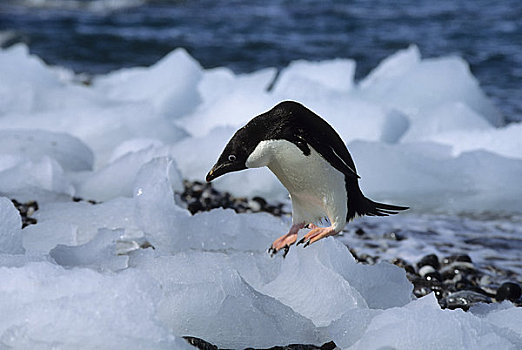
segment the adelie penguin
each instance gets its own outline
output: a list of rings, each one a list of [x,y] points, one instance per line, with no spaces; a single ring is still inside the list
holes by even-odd
[[[306,227],[312,229],[297,243],[306,246],[325,237],[337,234],[344,228],[345,224],[357,215],[384,216],[408,209],[407,207],[378,203],[366,198],[360,190],[358,182],[359,176],[351,156],[342,139],[328,123],[312,111],[297,102],[286,101],[280,103],[267,112],[257,116],[236,132],[225,147],[217,162],[206,176],[207,182],[227,173],[252,168],[267,166],[287,189],[292,200],[292,225],[288,233],[275,240],[268,251],[273,254],[283,249],[285,256],[289,249],[297,240],[298,231]],[[326,217],[332,226],[326,227],[319,227],[314,224],[320,221]]]

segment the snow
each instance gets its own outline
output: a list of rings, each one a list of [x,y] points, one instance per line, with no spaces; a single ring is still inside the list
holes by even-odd
[[[384,311],[370,321],[363,336],[349,348],[352,349],[378,349],[384,347],[400,349],[490,349],[494,348],[515,349],[522,345],[520,334],[508,333],[505,328],[500,328],[473,315],[460,310],[449,311],[441,310],[433,293],[414,301],[402,308],[392,308]]]
[[[195,108],[201,101],[197,90],[197,86],[202,74],[200,65],[183,49],[176,49],[152,66],[147,68],[140,67],[134,68],[125,68],[97,78],[93,83],[94,90],[98,92],[112,100],[119,101],[144,102],[150,103],[155,111],[170,118],[180,117]]]
[[[295,99],[300,99],[308,95],[313,95],[320,91],[327,90],[345,93],[352,89],[354,84],[355,61],[347,59],[337,59],[333,60],[320,62],[310,62],[302,60],[291,62],[288,67],[284,68],[281,72],[273,89],[275,94],[281,94],[286,93],[290,95]]]
[[[0,253],[7,254],[23,254],[24,250],[22,242],[21,227],[22,225],[20,216],[13,204],[8,198],[0,197],[0,221],[2,224],[0,227]]]
[[[266,347],[296,343],[320,344],[332,340],[342,349],[394,348],[516,348],[521,346],[520,309],[507,302],[498,305],[474,307],[469,313],[440,309],[433,295],[414,301],[404,270],[384,262],[373,266],[357,264],[341,241],[330,237],[305,248],[293,247],[286,258],[268,256],[265,251],[274,239],[288,231],[291,222],[263,213],[237,214],[231,210],[219,209],[191,216],[179,199],[183,179],[202,180],[235,130],[253,117],[285,99],[297,99],[327,119],[347,143],[361,177],[362,190],[373,199],[413,206],[416,212],[486,211],[521,212],[522,190],[518,184],[522,173],[522,125],[506,124],[471,74],[465,61],[457,57],[423,58],[414,45],[386,59],[361,82],[354,81],[355,62],[346,58],[320,62],[297,61],[282,70],[277,78],[274,67],[247,74],[236,74],[225,68],[205,69],[182,49],[175,50],[151,67],[127,68],[94,78],[92,85],[78,85],[73,73],[58,67],[48,67],[21,44],[0,51],[0,280],[0,344],[16,348],[191,348],[181,336],[198,336],[223,348]],[[273,175],[263,168],[228,175],[215,181],[215,187],[242,196],[261,196],[271,200],[285,200],[287,194]],[[37,224],[21,229],[21,219],[10,199],[38,201]]]
[[[88,171],[93,169],[94,156],[90,148],[80,140],[68,134],[62,133],[58,133],[35,129],[7,129],[5,130],[0,130],[0,150],[1,154],[17,154],[33,161],[37,161],[44,156],[47,155],[56,160],[64,170],[75,171]]]

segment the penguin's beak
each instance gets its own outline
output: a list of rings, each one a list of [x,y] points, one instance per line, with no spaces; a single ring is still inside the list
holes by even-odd
[[[210,182],[216,178],[228,172],[226,169],[226,164],[215,164],[206,176],[206,181],[209,182]]]

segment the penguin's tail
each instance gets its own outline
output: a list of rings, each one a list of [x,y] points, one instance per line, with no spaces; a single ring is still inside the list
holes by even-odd
[[[409,209],[409,207],[392,205],[373,201],[363,195],[360,189],[356,185],[356,188],[348,192],[348,206],[347,221],[349,221],[355,217],[356,215],[361,216],[386,216],[396,214],[400,211]]]

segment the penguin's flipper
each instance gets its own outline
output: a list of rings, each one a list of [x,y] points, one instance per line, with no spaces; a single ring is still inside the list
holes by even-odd
[[[319,142],[317,141],[310,145],[317,150],[317,152],[338,170],[342,172],[346,176],[357,179],[360,178],[355,169],[355,166],[351,157],[347,150],[345,155],[339,148],[337,153],[335,147],[327,142]],[[345,151],[347,147],[343,145]]]
[[[299,139],[304,140],[335,168],[347,176],[356,179],[360,178],[356,171],[356,168],[353,160],[345,144],[335,131],[325,122],[322,120],[320,121],[324,123],[322,132],[317,130],[322,130],[310,125],[304,125],[302,128],[298,129],[298,135]],[[324,129],[328,129],[330,133],[326,133]]]
[[[326,121],[310,110],[299,104],[292,104],[286,107],[290,110],[285,121],[281,122],[279,116],[274,123],[274,130],[273,134],[276,138],[285,139],[293,143],[302,150],[304,155],[310,155],[309,145],[334,167],[348,177],[356,179],[360,178],[356,171],[354,162],[344,142],[335,130]]]

